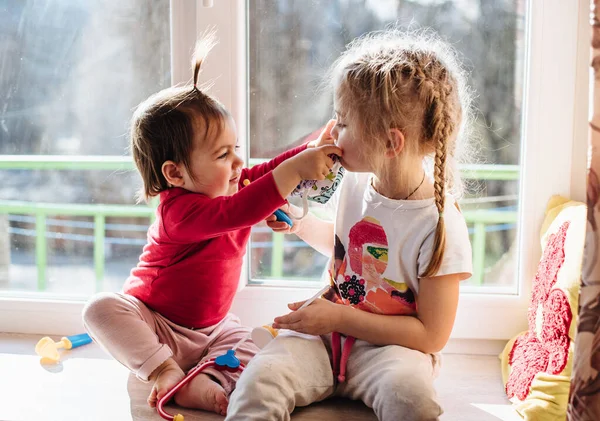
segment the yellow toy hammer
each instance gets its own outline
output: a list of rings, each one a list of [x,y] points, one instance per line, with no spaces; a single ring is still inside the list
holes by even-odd
[[[45,359],[54,363],[58,363],[60,359],[60,355],[57,349],[63,348],[67,350],[81,346],[92,342],[91,337],[86,333],[75,335],[64,337],[59,341],[55,342],[49,337],[44,337],[39,340],[35,348],[36,354]]]

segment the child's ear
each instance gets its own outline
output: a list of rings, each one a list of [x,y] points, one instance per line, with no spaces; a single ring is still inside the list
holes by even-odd
[[[182,172],[179,168],[174,162],[169,160],[170,161],[165,161],[162,165],[161,169],[162,173],[166,180],[169,185],[177,187],[182,187],[184,184],[184,180]]]
[[[386,155],[388,158],[392,158],[398,156],[403,149],[405,143],[405,139],[404,135],[398,128],[393,128],[388,131],[388,138]]]

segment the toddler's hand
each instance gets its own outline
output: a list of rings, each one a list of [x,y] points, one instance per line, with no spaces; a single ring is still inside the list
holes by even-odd
[[[284,198],[291,194],[297,186],[303,180],[323,180],[329,173],[334,164],[333,159],[328,155],[333,155],[342,156],[342,151],[338,146],[331,145],[324,146],[306,149],[300,153],[284,161],[273,170],[273,176],[278,190],[282,198]]]
[[[329,173],[334,164],[333,159],[328,155],[332,155],[342,156],[342,151],[339,147],[332,145],[327,145],[325,146],[310,148],[305,150],[287,161],[294,166],[294,170],[302,180],[323,180]]]
[[[336,123],[336,119],[331,119],[326,125],[318,137],[318,138],[311,141],[307,144],[308,148],[318,147],[327,145],[331,145],[335,144],[335,140],[331,135],[331,131]]]

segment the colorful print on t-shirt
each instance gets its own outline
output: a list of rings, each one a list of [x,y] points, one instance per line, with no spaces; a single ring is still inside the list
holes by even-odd
[[[371,217],[365,217],[350,228],[348,236],[347,252],[340,238],[336,234],[335,241],[334,255],[329,270],[330,278],[335,289],[335,294],[331,293],[324,295],[327,299],[356,307],[369,312],[381,314],[412,314],[416,312],[415,297],[413,292],[404,282],[397,282],[383,277],[388,264],[388,242],[386,232],[378,221]]]

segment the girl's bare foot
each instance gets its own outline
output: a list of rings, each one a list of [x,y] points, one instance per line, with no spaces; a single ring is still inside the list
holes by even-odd
[[[183,407],[201,409],[208,411],[214,412],[221,415],[226,415],[228,403],[227,394],[221,385],[215,381],[207,374],[201,373],[176,393],[175,400],[178,405]]]
[[[183,371],[179,366],[172,358],[169,358],[154,371],[150,377],[150,380],[155,380],[153,387],[147,401],[151,407],[155,407],[158,401],[182,379],[186,376]]]

